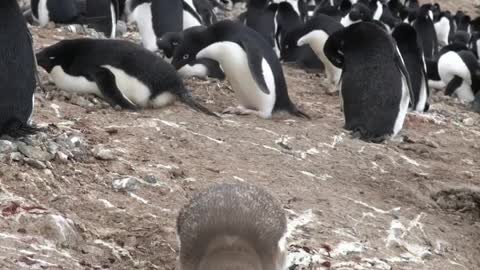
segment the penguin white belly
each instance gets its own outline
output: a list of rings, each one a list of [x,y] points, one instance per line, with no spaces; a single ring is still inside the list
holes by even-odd
[[[47,7],[47,0],[40,0],[38,4],[38,21],[41,27],[42,27],[46,26],[49,22],[50,20],[49,15],[49,11]]]
[[[373,18],[375,20],[380,20],[381,17],[383,13],[383,6],[381,2],[379,1],[377,1],[377,7],[374,13]]]
[[[142,107],[147,107],[151,94],[150,89],[142,82],[136,78],[126,73],[122,70],[112,66],[108,65],[104,65],[103,67],[107,69],[114,74],[116,84],[118,88],[126,99],[127,99],[133,103]]]
[[[448,40],[450,31],[450,24],[447,18],[443,17],[436,23],[434,25],[438,41],[441,46],[445,46],[449,44]]]
[[[480,57],[480,40],[479,38],[476,42],[476,45],[475,43],[477,50],[477,57]]]
[[[462,83],[455,92],[455,95],[461,100],[465,102],[472,102],[475,100],[475,96],[471,88],[471,87],[472,86],[464,81]]]
[[[470,72],[468,68],[459,55],[452,51],[441,56],[438,62],[438,69],[441,80],[447,85],[456,75],[460,77],[466,82],[467,82],[470,86],[472,82]]]
[[[248,63],[247,54],[237,43],[226,41],[212,44],[201,51],[197,54],[197,58],[210,58],[219,62],[222,69],[223,69],[227,79],[230,83],[242,105],[248,109],[257,110],[261,113],[261,116],[266,118],[270,117],[274,107],[276,99],[276,90],[274,76],[272,71],[267,61],[262,58],[262,64],[263,76],[269,91],[269,94],[264,93],[257,84],[253,77]]]
[[[392,137],[396,136],[400,131],[403,127],[404,122],[406,115],[408,111],[410,100],[410,94],[408,85],[406,77],[403,74],[401,75],[402,79],[402,90],[401,88],[402,93],[401,100],[399,106],[399,111],[397,116],[395,120],[393,132]]]
[[[415,111],[420,112],[424,112],[427,100],[427,87],[425,79],[424,79],[422,75],[421,87],[420,88],[419,99],[415,108]]]
[[[360,20],[354,21],[351,20],[349,14],[345,15],[341,20],[340,23],[345,27],[347,27],[353,24],[360,22]]]
[[[156,41],[157,39],[153,28],[151,7],[151,3],[144,3],[137,6],[134,10],[130,16],[129,21],[135,21],[138,27],[142,40],[143,46],[147,49],[154,52],[157,48]]]
[[[33,121],[32,117],[34,112],[35,101],[35,97],[36,96],[32,95],[32,109],[27,121],[28,126],[29,125],[32,125]]]
[[[324,52],[324,48],[325,44],[329,37],[327,33],[321,30],[314,30],[306,35],[299,39],[298,44],[300,46],[307,44],[309,44],[312,49],[320,60],[325,64],[325,70],[327,77],[330,81],[332,83],[336,85],[339,81],[341,73],[341,69],[340,69],[333,65],[330,61],[326,56]]]
[[[192,27],[199,26],[202,24],[189,12],[184,10],[183,13],[183,30],[185,30]]]
[[[179,75],[184,78],[194,77],[205,78],[208,76],[208,69],[205,65],[201,64],[194,64],[193,66],[191,65],[186,65],[180,69],[178,71]]]
[[[117,17],[114,5],[111,2],[110,7],[110,11],[112,18],[112,26],[111,31],[110,38],[115,38],[116,36],[116,17]]]
[[[168,105],[174,102],[176,98],[176,96],[169,92],[163,92],[154,98],[150,100],[149,105],[151,107],[156,108],[160,108]]]
[[[65,91],[83,94],[95,94],[99,96],[102,96],[100,91],[96,83],[88,80],[82,76],[73,76],[65,72],[61,66],[56,66],[51,70],[50,75],[51,79],[54,81],[57,87]]]

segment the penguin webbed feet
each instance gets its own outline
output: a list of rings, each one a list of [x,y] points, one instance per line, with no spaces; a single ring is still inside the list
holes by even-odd
[[[391,136],[384,134],[379,136],[377,135],[373,135],[371,134],[362,127],[358,127],[353,129],[351,133],[351,137],[354,139],[359,139],[369,143],[381,144]]]
[[[13,138],[19,138],[24,137],[28,135],[32,135],[38,132],[44,132],[47,130],[40,128],[22,123],[18,120],[14,120],[5,126],[2,131],[0,135],[6,135]]]

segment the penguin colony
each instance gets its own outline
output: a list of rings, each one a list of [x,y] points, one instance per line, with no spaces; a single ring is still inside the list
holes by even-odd
[[[430,107],[430,91],[439,90],[472,105],[472,110],[480,113],[480,17],[473,19],[460,10],[454,14],[437,4],[421,4],[415,0],[250,0],[245,3],[246,11],[232,20],[219,20],[216,13],[245,1],[209,0],[31,0],[30,10],[21,11],[16,0],[1,0],[0,5],[0,66],[0,134],[18,137],[33,133],[37,130],[32,124],[37,65],[45,70],[60,90],[97,95],[113,106],[129,110],[164,107],[178,99],[193,109],[217,117],[221,117],[196,101],[181,79],[190,77],[226,79],[237,96],[238,105],[227,108],[222,113],[249,114],[268,119],[277,111],[285,111],[296,117],[311,119],[290,98],[281,63],[296,62],[300,68],[323,70],[330,85],[329,93],[338,93],[345,122],[344,126],[353,136],[369,142],[381,142],[399,134],[408,111],[427,113]],[[243,184],[222,184],[198,194],[179,212],[177,230],[180,242],[179,269],[283,269],[285,261],[286,221],[285,214],[279,203],[263,189]],[[43,27],[50,23],[87,25],[104,34],[104,39],[84,39],[65,40],[34,53],[26,21]],[[117,38],[117,23],[121,20],[135,24],[141,36],[141,45]]]

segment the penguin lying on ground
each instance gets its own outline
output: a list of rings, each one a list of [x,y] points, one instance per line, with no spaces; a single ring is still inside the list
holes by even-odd
[[[35,71],[36,69],[32,44],[32,40],[24,19],[16,0],[2,0],[0,3],[0,35],[1,39],[0,48],[0,86],[0,135],[8,135],[12,137],[19,137],[33,133],[37,130],[31,126],[31,119],[34,107]]]
[[[334,19],[326,15],[320,14],[307,22],[304,29],[304,36],[298,40],[298,46],[301,46],[307,44],[313,49],[319,59],[323,62],[325,66],[325,70],[327,78],[330,82],[336,86],[339,81],[341,73],[341,69],[338,68],[333,64],[330,61],[325,55],[324,51],[324,47],[330,35],[344,28],[342,25]],[[336,92],[336,88],[332,88],[335,90],[329,92]]]
[[[396,41],[398,48],[399,49],[410,77],[412,87],[412,91],[414,95],[413,100],[415,101],[412,105],[412,110],[419,112],[425,112],[429,110],[429,104],[428,102],[430,91],[428,84],[428,78],[426,72],[426,66],[421,43],[418,38],[416,30],[408,24],[403,23],[396,27],[392,33],[392,35]]]
[[[389,136],[395,136],[402,129],[405,117],[408,110],[410,99],[411,86],[409,76],[399,51],[391,37],[378,25],[368,22],[361,22],[352,25],[331,35],[324,47],[325,54],[337,67],[343,69],[340,84],[340,95],[342,99],[342,106],[345,118],[345,129],[352,131],[363,140],[375,142],[381,142]]]
[[[133,110],[147,107],[160,108],[173,102],[176,96],[184,103],[196,110],[212,115],[210,111],[195,101],[172,66],[166,62],[154,53],[128,41],[114,40],[77,39],[62,41],[43,50],[37,54],[38,63],[48,72],[59,89],[72,92],[97,95],[103,98],[113,106],[118,105],[124,108]]]
[[[264,190],[250,185],[242,184],[218,184],[203,192],[196,194],[180,212],[177,219],[177,233],[180,244],[180,248],[178,260],[178,269],[185,270],[211,270],[216,269],[231,270],[235,269],[266,270],[281,270],[285,269],[286,253],[286,236],[287,230],[285,213],[278,201]]]
[[[282,68],[278,59],[269,43],[257,32],[239,23],[230,21],[221,21],[205,29],[187,29],[183,34],[183,41],[175,51],[172,63],[178,70],[196,59],[207,58],[215,60],[219,63],[238,98],[240,102],[240,106],[236,108],[229,108],[224,112],[240,114],[253,114],[263,118],[270,118],[275,110],[285,110],[296,116],[310,118],[306,114],[299,110],[290,100]]]
[[[445,94],[450,96],[454,94],[461,100],[465,102],[473,102],[475,98],[475,94],[480,90],[480,66],[474,54],[470,51],[463,50],[458,52],[450,51],[442,55],[438,61],[438,71],[442,80],[447,86],[445,92]]]
[[[225,74],[216,61],[209,59],[198,59],[188,64],[179,69],[178,72],[183,78],[196,77],[205,79],[207,77],[220,79],[221,80],[225,79]],[[164,34],[161,39],[157,40],[157,46],[164,56],[170,59],[172,58],[176,47],[183,41],[183,37],[182,33],[174,33],[173,32]],[[204,26],[197,26],[201,28],[204,28]]]

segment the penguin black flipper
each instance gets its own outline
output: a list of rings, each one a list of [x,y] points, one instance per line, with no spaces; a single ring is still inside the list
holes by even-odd
[[[255,42],[250,42],[246,41],[240,41],[241,46],[245,51],[247,56],[249,68],[250,68],[251,74],[261,91],[268,95],[270,94],[270,91],[263,76],[263,61],[265,61],[261,53],[261,49],[254,46]]]
[[[450,96],[460,87],[463,82],[463,80],[462,78],[458,76],[454,76],[454,77],[448,84],[445,90],[445,94],[446,96]]]
[[[399,70],[405,78],[410,96],[410,104],[416,104],[415,101],[415,97],[409,74],[406,68],[403,60],[397,48],[396,50],[394,54],[394,61],[397,66]],[[394,44],[395,49],[396,48],[396,44]]]
[[[104,96],[105,100],[113,107],[118,105],[125,109],[133,110],[134,111],[138,109],[136,105],[123,95],[121,91],[118,88],[116,83],[114,74],[107,69],[103,68],[98,68],[92,75],[100,91]]]
[[[344,61],[344,57],[342,53],[341,54],[342,48],[342,44],[344,37],[344,30],[342,29],[330,35],[327,41],[324,46],[324,52],[329,61],[338,68],[342,69],[343,67]]]

